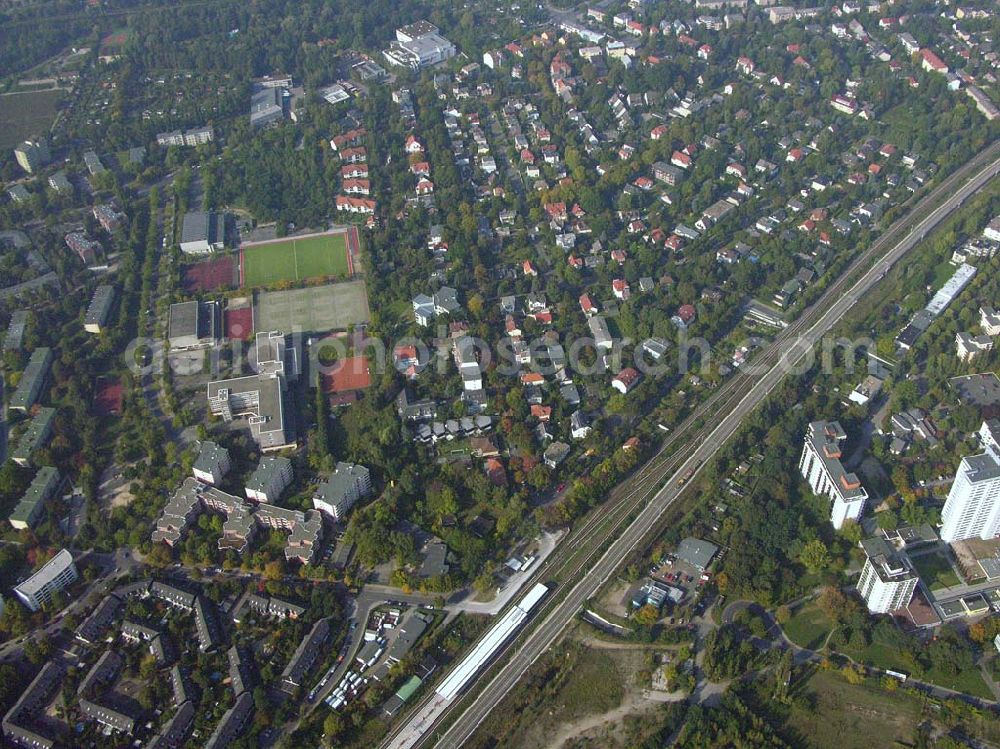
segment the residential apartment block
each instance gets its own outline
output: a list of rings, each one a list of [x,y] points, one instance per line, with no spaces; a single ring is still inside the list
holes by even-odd
[[[217,512],[225,516],[222,538],[218,541],[219,549],[244,553],[260,528],[288,531],[285,552],[285,558],[308,564],[312,562],[322,536],[322,517],[315,509],[304,512],[262,503],[257,505],[189,477],[182,484],[165,507],[152,534],[153,543],[163,541],[171,546],[180,541],[190,524],[203,511]]]
[[[201,482],[212,485],[218,485],[231,468],[231,462],[228,450],[214,442],[205,441],[200,444],[199,454],[192,467],[193,476]]]
[[[881,537],[875,537],[861,541],[861,545],[866,555],[866,561],[856,588],[872,613],[889,613],[905,607],[910,603],[919,578],[906,556],[900,553]]]
[[[78,579],[79,575],[71,553],[67,549],[62,549],[50,560],[43,565],[37,572],[14,588],[15,595],[32,611],[36,611],[52,600],[52,596],[70,585]]]
[[[838,530],[849,520],[858,521],[864,510],[868,495],[856,474],[847,472],[842,463],[842,445],[847,435],[837,421],[817,421],[809,425],[799,466],[800,473],[807,481],[815,494],[828,496],[832,500],[831,521]]]
[[[971,538],[987,540],[1000,536],[1000,433],[1000,422],[993,420],[983,423],[979,433],[985,450],[982,454],[964,457],[961,462],[942,512],[941,539],[949,543]]]
[[[8,407],[13,410],[25,413],[32,408],[39,398],[48,376],[53,359],[51,349],[42,346],[33,352],[21,376],[18,386],[9,402]]]
[[[292,463],[288,458],[271,456],[263,458],[253,473],[247,480],[245,490],[247,498],[260,502],[272,502],[278,499],[286,488],[291,484],[293,477]]]
[[[369,495],[372,489],[370,473],[366,467],[355,464],[340,462],[331,476],[318,487],[313,497],[313,507],[330,516],[336,521],[340,521],[358,500]]]
[[[97,287],[92,298],[84,317],[84,330],[90,333],[100,334],[107,323],[115,298],[115,290],[111,285],[103,284]]]

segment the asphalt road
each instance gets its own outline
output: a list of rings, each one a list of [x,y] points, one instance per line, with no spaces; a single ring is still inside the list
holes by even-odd
[[[325,687],[318,692],[310,707],[309,712],[315,709],[332,692],[348,670],[354,668],[354,657],[362,643],[365,627],[373,609],[392,600],[413,606],[432,605],[436,596],[418,593],[405,593],[396,589],[374,585],[366,585],[354,600],[352,613],[349,618],[356,626],[349,634],[345,658],[335,669],[333,675],[328,681]]]
[[[582,572],[580,579],[570,591],[521,642],[506,650],[507,659],[472,703],[440,735],[427,733],[420,744],[446,749],[460,747],[538,658],[555,642],[586,600],[593,596],[625,558],[632,553],[661,515],[684,491],[678,477],[688,475],[692,478],[738,428],[744,417],[764,401],[811,346],[827,333],[884,277],[886,270],[920,242],[933,228],[1000,172],[1000,143],[978,155],[964,168],[944,181],[906,215],[904,227],[905,233],[893,245],[890,240],[897,234],[892,228],[851,266],[842,278],[849,279],[852,271],[877,258],[876,263],[846,290],[843,283],[836,283],[791,326],[778,336],[769,349],[770,357],[778,359],[767,368],[759,366],[745,372],[754,381],[744,395],[742,387],[731,395],[738,398],[731,409],[719,409],[708,412],[706,420],[715,424],[704,439],[686,446],[687,456],[669,479],[591,567]],[[929,210],[929,206],[948,195],[939,207]]]

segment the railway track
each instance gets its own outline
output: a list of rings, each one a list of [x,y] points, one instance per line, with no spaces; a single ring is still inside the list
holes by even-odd
[[[742,368],[679,425],[663,443],[660,449],[624,485],[620,485],[602,507],[603,512],[589,514],[579,529],[573,529],[560,546],[576,548],[571,556],[562,559],[555,553],[547,560],[545,570],[550,577],[560,580],[566,576],[569,561],[584,553],[580,546],[590,544],[608,523],[616,525],[640,508],[663,483],[686,459],[683,453],[674,451],[673,447],[684,444],[697,444],[711,433],[711,426],[703,424],[709,415],[729,410],[744,397],[754,381],[754,374],[767,371],[787,355],[784,343],[793,342],[819,318],[822,308],[817,301],[778,335],[761,354]],[[828,295],[839,296],[856,282],[858,274],[881,261],[881,253],[906,233],[911,223],[907,218],[901,219],[850,265],[823,294],[821,299],[826,299]],[[952,174],[931,193],[918,203],[918,207],[935,202],[942,194],[947,196],[962,183],[968,172],[967,167]],[[1000,155],[1000,142],[980,155],[980,160]],[[568,570],[570,578],[586,564],[585,559]],[[692,433],[692,429],[700,422],[703,426]]]
[[[422,736],[406,746],[460,747],[533,662],[555,642],[583,603],[658,526],[663,516],[681,494],[681,484],[700,470],[737,430],[743,418],[761,403],[785,374],[777,364],[795,365],[812,345],[835,326],[863,294],[884,278],[886,271],[964,203],[966,199],[1000,173],[1000,141],[987,148],[917,202],[847,268],[799,318],[783,330],[759,356],[721,386],[677,427],[655,454],[573,530],[538,571],[533,580],[555,580],[561,584],[544,611],[537,612],[534,624],[505,646],[493,667],[479,677],[464,697],[445,707],[433,720],[438,729],[426,724],[419,729]],[[410,727],[404,723],[384,742],[385,747]],[[875,274],[875,266],[881,262],[886,266]],[[675,475],[687,467],[679,482]]]

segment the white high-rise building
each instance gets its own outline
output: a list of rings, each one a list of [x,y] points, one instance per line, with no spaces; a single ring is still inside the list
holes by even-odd
[[[897,552],[887,541],[879,537],[874,537],[860,542],[867,558],[856,589],[866,602],[870,613],[888,613],[906,607],[910,602],[919,579],[906,556]]]
[[[838,421],[818,421],[810,424],[806,434],[804,447],[799,466],[801,474],[807,481],[815,494],[828,496],[832,500],[831,521],[835,528],[840,529],[847,520],[858,521],[864,510],[868,495],[856,474],[846,472],[842,463],[842,444],[847,436]]]
[[[963,457],[942,512],[941,539],[949,543],[971,538],[987,540],[1000,536],[1000,434],[1000,422],[992,420],[983,424],[979,433],[986,452],[979,455]]]

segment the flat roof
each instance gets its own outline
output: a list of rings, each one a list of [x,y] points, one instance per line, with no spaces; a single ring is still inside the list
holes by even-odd
[[[524,624],[532,610],[549,589],[545,585],[537,584],[519,603],[508,610],[486,633],[463,660],[445,678],[436,689],[437,694],[450,701],[461,691],[471,678],[496,652],[511,635]]]
[[[806,438],[816,456],[820,459],[826,472],[840,497],[845,501],[867,498],[867,493],[856,474],[847,472],[840,459],[841,453],[839,443],[846,438],[846,434],[838,421],[816,421],[809,424]]]
[[[284,447],[291,439],[286,430],[283,379],[281,375],[254,374],[227,380],[218,380],[208,383],[208,402],[216,414],[230,411],[232,417],[249,416],[250,428],[263,449]]]
[[[977,271],[976,267],[966,264],[962,264],[945,284],[932,298],[925,309],[935,317],[941,314],[971,281]]]
[[[874,570],[882,582],[901,582],[918,577],[905,554],[900,553],[881,536],[861,540],[861,546]]]
[[[199,302],[195,300],[171,304],[168,313],[168,338],[173,339],[186,336],[198,337],[198,324]]]
[[[68,550],[62,549],[29,578],[18,585],[16,589],[27,596],[32,597],[47,585],[51,583],[68,568],[73,564],[73,556]]]
[[[705,570],[718,552],[718,546],[705,540],[689,537],[682,540],[678,546],[675,556],[679,559],[699,569]]]
[[[952,378],[949,382],[956,391],[962,403],[983,407],[1000,404],[1000,380],[994,372],[988,372]]]
[[[416,692],[421,686],[423,682],[418,676],[412,675],[395,693],[398,698],[404,702],[407,702]]]
[[[1000,462],[990,451],[979,455],[962,457],[962,465],[969,481],[973,483],[983,481],[989,481],[1000,477]]]
[[[203,242],[214,244],[218,242],[218,214],[211,212],[196,211],[186,213],[183,218],[180,244]]]
[[[413,612],[404,622],[389,649],[388,658],[394,661],[401,661],[423,635],[427,628],[427,623],[419,612]]]

